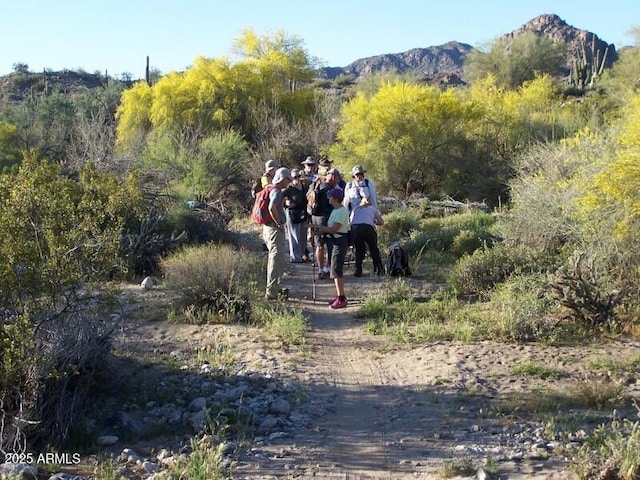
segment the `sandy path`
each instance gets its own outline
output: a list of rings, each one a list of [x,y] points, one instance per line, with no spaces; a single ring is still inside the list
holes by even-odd
[[[588,354],[601,355],[600,349],[564,348],[561,356],[557,349],[528,345],[508,345],[485,342],[470,344],[441,342],[412,349],[397,347],[390,349],[387,339],[368,334],[365,321],[354,316],[357,307],[372,290],[386,287],[383,280],[366,277],[358,279],[347,276],[347,294],[351,301],[348,309],[333,311],[327,305],[334,295],[333,282],[322,281],[316,284],[316,302],[311,301],[310,265],[296,265],[286,282],[291,291],[292,302],[301,306],[311,325],[308,341],[311,353],[298,362],[292,372],[306,386],[311,411],[317,411],[308,428],[295,433],[294,438],[285,438],[259,446],[260,459],[241,463],[233,478],[252,479],[266,478],[393,479],[438,478],[446,462],[459,461],[464,458],[473,458],[476,465],[488,455],[499,456],[501,425],[495,417],[490,418],[481,410],[497,395],[535,385],[535,380],[514,378],[508,371],[509,365],[524,359],[547,362],[552,359],[578,371],[580,363],[570,359],[572,355],[583,359]],[[533,478],[548,479],[574,478],[560,459],[504,459],[499,464],[500,478],[519,479]]]

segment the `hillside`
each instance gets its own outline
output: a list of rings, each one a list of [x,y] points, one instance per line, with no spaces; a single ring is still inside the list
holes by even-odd
[[[356,60],[345,67],[330,67],[321,70],[321,77],[333,79],[343,74],[357,78],[383,70],[395,69],[398,73],[415,72],[428,83],[455,85],[462,83],[464,61],[469,53],[475,47],[456,41],[452,41],[442,45],[423,48],[415,48],[405,52],[390,54],[384,54]],[[566,74],[570,73],[573,63],[583,58],[588,62],[592,62],[595,56],[598,64],[604,58],[605,68],[610,67],[617,58],[615,46],[604,42],[594,33],[576,28],[568,24],[557,15],[544,14],[534,18],[504,37],[508,38],[527,32],[533,32],[539,35],[548,35],[554,42],[566,44],[568,52]]]
[[[442,45],[422,48],[415,48],[401,53],[387,53],[355,60],[345,67],[325,67],[318,70],[317,78],[333,80],[341,76],[348,76],[356,80],[361,77],[385,70],[394,70],[400,73],[413,72],[426,83],[445,85],[463,85],[463,65],[468,54],[475,47],[458,41],[451,41]],[[604,63],[605,68],[610,67],[617,58],[615,45],[607,43],[590,31],[578,29],[568,24],[557,15],[544,14],[534,18],[504,37],[512,37],[528,31],[543,35],[548,35],[554,42],[567,44],[568,56],[565,74],[569,74],[573,64],[584,60],[588,63]],[[31,94],[52,90],[71,92],[81,88],[94,88],[105,84],[109,79],[102,75],[65,70],[60,72],[46,72],[32,73],[24,71],[18,71],[0,78],[0,104],[7,102],[18,102]]]

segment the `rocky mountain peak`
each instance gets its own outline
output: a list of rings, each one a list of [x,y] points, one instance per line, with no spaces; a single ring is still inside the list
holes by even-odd
[[[345,67],[332,67],[321,69],[317,74],[322,78],[334,79],[342,74],[356,78],[385,70],[394,70],[401,74],[410,71],[417,73],[426,83],[445,85],[462,85],[464,59],[474,47],[457,41],[452,41],[442,45],[423,48],[415,48],[405,52],[379,55],[356,60]],[[556,14],[542,14],[532,19],[513,32],[506,34],[503,38],[512,38],[525,32],[533,32],[539,35],[547,35],[553,42],[567,44],[567,61],[565,74],[569,74],[575,67],[593,64],[607,68],[611,66],[618,57],[614,45],[606,43],[595,34],[586,30],[578,29],[568,24]]]
[[[532,19],[516,30],[503,37],[510,38],[526,32],[533,32],[539,35],[547,35],[553,42],[566,44],[568,48],[567,65],[569,70],[576,59],[581,59],[591,63],[595,58],[597,63],[604,62],[606,68],[610,67],[617,58],[615,45],[606,43],[595,34],[586,30],[576,28],[568,24],[556,14],[542,14]]]

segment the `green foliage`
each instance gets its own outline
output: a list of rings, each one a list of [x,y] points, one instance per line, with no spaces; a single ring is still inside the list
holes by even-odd
[[[87,89],[76,89],[69,92],[46,85],[46,75],[24,73],[25,81],[31,83],[30,92],[23,101],[6,103],[0,111],[0,123],[6,122],[16,127],[21,149],[37,151],[40,155],[60,164],[65,170],[74,171],[81,170],[85,163],[90,162],[103,168],[113,166],[111,157],[115,135],[115,124],[114,113],[123,89],[122,83],[111,80],[106,85]],[[4,152],[5,146],[0,139],[0,152]]]
[[[528,377],[529,376],[537,377],[543,379],[556,379],[562,376],[562,372],[558,370],[536,362],[530,361],[524,361],[510,367],[510,371],[515,375]]]
[[[450,287],[459,295],[480,295],[488,293],[497,285],[507,279],[516,272],[531,272],[535,271],[544,272],[550,268],[544,257],[540,257],[533,251],[521,248],[508,248],[503,245],[496,245],[495,247],[484,250],[477,250],[472,254],[461,258],[452,269],[449,280]]]
[[[577,473],[580,479],[614,477],[626,480],[636,480],[640,474],[640,421],[632,421],[628,419],[615,419],[609,423],[600,425],[574,453],[571,457],[573,470]]]
[[[608,96],[613,101],[620,105],[626,105],[636,95],[640,86],[640,46],[636,44],[635,46],[624,49],[618,52],[619,57],[612,67],[604,72],[600,85],[607,92]]]
[[[330,148],[328,154],[340,165],[362,164],[367,170],[371,171],[377,186],[381,189],[407,196],[414,192],[426,192],[437,197],[458,191],[467,170],[467,149],[469,142],[466,136],[466,130],[475,116],[473,107],[463,101],[451,90],[443,91],[433,86],[422,86],[401,82],[383,84],[370,98],[361,92],[343,106],[342,116],[344,120],[338,134],[337,143]]]
[[[25,159],[17,174],[0,176],[0,249],[3,261],[0,267],[0,297],[5,305],[17,305],[28,299],[35,299],[44,293],[54,297],[61,294],[68,288],[86,281],[109,277],[121,271],[122,266],[118,254],[121,232],[126,221],[136,216],[141,200],[134,175],[121,185],[114,177],[99,172],[90,165],[84,169],[78,182],[63,176],[57,166],[30,157]]]
[[[271,36],[258,36],[249,28],[236,40],[236,49],[245,59],[232,64],[226,59],[196,58],[192,66],[183,73],[172,72],[164,76],[151,87],[141,82],[123,93],[121,103],[117,110],[118,128],[118,143],[124,150],[135,146],[137,139],[143,138],[150,132],[160,136],[177,134],[200,138],[209,136],[218,130],[235,129],[248,139],[252,136],[256,126],[251,124],[250,110],[260,105],[277,105],[281,113],[299,118],[311,113],[313,98],[302,86],[313,78],[313,62],[304,49],[300,38],[288,36],[282,30]]]
[[[230,192],[245,189],[245,173],[250,159],[249,146],[238,133],[232,130],[213,132],[210,136],[200,139],[186,140],[180,136],[168,135],[151,137],[143,153],[144,160],[152,167],[167,172],[170,176],[175,188],[186,192],[188,196],[185,200],[191,199],[224,198]]]
[[[255,294],[257,275],[262,271],[260,258],[245,251],[238,252],[238,249],[227,245],[208,245],[197,247],[188,247],[161,260],[161,268],[164,273],[167,287],[175,292],[177,297],[176,303],[178,307],[185,308],[191,306],[204,307],[217,314],[220,322],[241,321],[249,321],[251,313],[251,299]]]
[[[259,324],[264,326],[268,334],[275,336],[284,345],[304,345],[306,341],[306,336],[309,329],[309,324],[303,315],[301,311],[293,309],[275,307],[271,305],[259,305],[254,308],[254,318]]]
[[[417,230],[420,224],[420,220],[418,212],[414,209],[403,208],[395,210],[384,215],[384,225],[378,227],[378,233],[379,245],[389,245],[394,242],[403,240],[409,237],[412,231]]]
[[[556,302],[551,298],[545,274],[515,274],[496,286],[494,290],[489,294],[490,305],[493,312],[494,321],[491,328],[495,337],[516,342],[527,342],[531,341],[548,342],[566,341],[570,336],[554,317],[557,307]]]
[[[223,453],[227,447],[224,442],[212,444],[205,441],[199,441],[196,439],[191,439],[191,451],[189,455],[183,456],[174,464],[169,469],[170,473],[168,478],[172,479],[180,479],[187,478],[193,480],[222,480],[230,477],[226,467],[223,464]]]
[[[465,62],[465,77],[472,83],[485,77],[489,74],[494,74],[500,85],[515,90],[527,81],[534,79],[536,75],[547,74],[556,75],[561,73],[566,61],[566,53],[564,45],[560,43],[555,44],[550,37],[532,32],[525,32],[508,38],[498,38],[492,42],[488,51],[477,49],[471,51]]]
[[[20,155],[18,140],[18,131],[16,126],[5,122],[0,122],[0,173],[8,171],[11,166],[18,164],[21,158]]]

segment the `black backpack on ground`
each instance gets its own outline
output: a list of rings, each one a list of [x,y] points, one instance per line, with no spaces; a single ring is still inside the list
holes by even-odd
[[[396,243],[390,246],[385,265],[386,274],[392,276],[408,276],[412,274],[409,266],[409,257],[407,252],[398,244]]]

